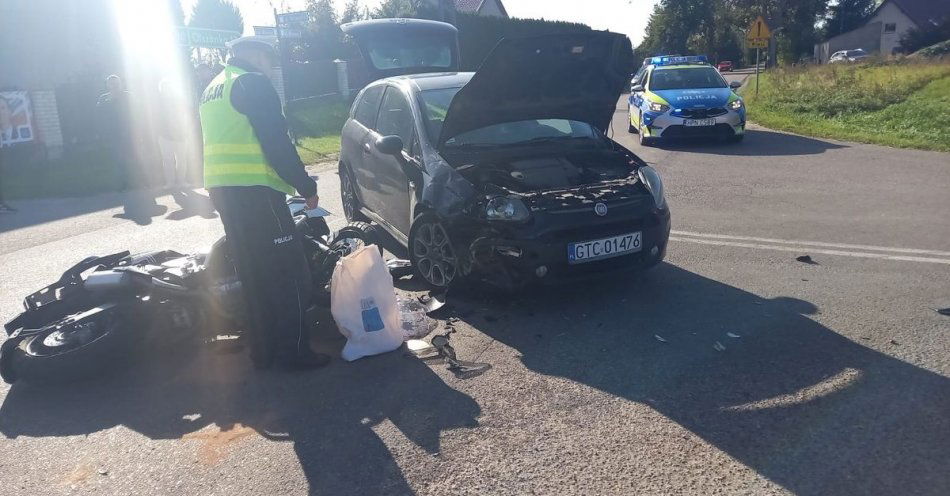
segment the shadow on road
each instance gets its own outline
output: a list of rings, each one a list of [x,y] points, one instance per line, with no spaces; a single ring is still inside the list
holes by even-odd
[[[210,219],[217,218],[214,207],[209,197],[188,189],[176,191],[171,193],[172,198],[181,209],[169,213],[165,218],[171,220],[183,220],[195,216],[199,216],[205,219]]]
[[[93,433],[121,425],[153,439],[184,439],[193,444],[198,462],[210,469],[241,449],[251,449],[244,438],[257,436],[292,443],[313,494],[409,494],[413,493],[386,445],[372,429],[388,421],[408,439],[431,455],[440,452],[440,434],[448,429],[476,427],[481,408],[472,398],[450,387],[423,362],[399,352],[364,359],[352,364],[337,361],[326,369],[308,373],[255,372],[245,355],[222,355],[205,349],[194,356],[130,370],[126,375],[52,390],[14,384],[0,409],[0,433],[10,438],[19,436],[52,437]],[[324,351],[338,355],[342,338],[335,338]]]
[[[747,156],[786,156],[819,154],[829,150],[843,148],[847,146],[802,136],[767,130],[748,129],[743,142],[737,143],[731,143],[714,139],[690,139],[662,140],[653,146],[667,150],[724,155]]]
[[[666,263],[631,282],[628,278],[585,288],[537,291],[522,300],[489,304],[468,294],[454,295],[450,311],[478,330],[518,351],[525,366],[536,373],[564,378],[655,409],[725,453],[796,494],[950,494],[950,416],[950,379],[855,343],[808,317],[818,311],[810,302],[789,298],[764,298]],[[182,366],[167,364],[159,370],[145,370],[83,386],[54,391],[14,386],[0,408],[0,432],[6,436],[63,436],[90,433],[121,425],[154,439],[190,438],[198,442],[199,461],[212,466],[218,459],[212,448],[220,444],[213,427],[251,430],[271,439],[293,442],[313,494],[372,494],[412,492],[390,451],[371,427],[388,420],[411,441],[431,454],[439,451],[439,434],[448,429],[476,426],[481,407],[472,398],[452,388],[422,362],[393,353],[350,364],[337,363],[322,372],[296,375],[253,373],[244,357],[214,355]],[[629,452],[636,452],[638,436],[631,431]]]
[[[631,285],[629,279],[568,292],[546,291],[483,315],[473,315],[484,302],[456,298],[453,310],[474,327],[521,353],[524,366],[540,374],[562,377],[626,399],[646,404],[771,480],[798,494],[950,494],[950,379],[855,343],[807,317],[818,310],[810,302],[789,298],[767,299],[664,263]],[[636,436],[631,433],[630,451],[636,451]],[[725,346],[724,352],[713,349],[716,341]]]

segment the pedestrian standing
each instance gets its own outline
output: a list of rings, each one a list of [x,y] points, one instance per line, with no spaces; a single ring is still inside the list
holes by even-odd
[[[221,218],[250,313],[250,330],[251,358],[258,368],[279,367],[293,369],[321,367],[330,361],[327,355],[314,353],[309,346],[309,323],[307,316],[312,297],[311,278],[302,243],[286,202],[286,195],[297,192],[306,198],[308,208],[316,208],[318,204],[316,180],[309,177],[288,134],[280,100],[268,76],[277,62],[277,53],[266,37],[248,36],[231,42],[232,57],[222,72],[214,78],[202,94],[199,107],[204,143],[204,183]]]
[[[154,197],[148,194],[148,181],[139,159],[141,148],[141,130],[139,125],[141,113],[133,106],[130,93],[125,89],[122,79],[116,75],[110,75],[105,80],[107,91],[99,97],[97,104],[99,134],[100,138],[110,152],[116,163],[116,171],[122,191],[128,191],[124,207],[126,215],[135,219],[140,219],[151,215],[156,206]]]
[[[4,171],[4,166],[10,155],[8,148],[10,148],[12,141],[19,138],[17,128],[13,125],[12,112],[9,102],[0,95],[0,213],[12,213],[17,211],[3,200],[3,185],[2,178]]]
[[[192,113],[184,101],[184,97],[169,79],[163,79],[159,86],[160,106],[158,128],[159,140],[159,147],[161,156],[164,182],[164,188],[170,192],[179,191],[186,187],[187,177],[189,170],[189,154],[187,148],[187,138],[191,126]]]

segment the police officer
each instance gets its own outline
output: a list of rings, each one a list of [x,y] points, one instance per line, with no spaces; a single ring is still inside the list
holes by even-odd
[[[306,314],[311,301],[311,280],[301,241],[298,237],[285,198],[296,191],[306,199],[308,208],[316,208],[318,201],[316,182],[307,173],[289,137],[279,98],[268,77],[278,61],[276,50],[266,37],[248,36],[229,43],[233,55],[222,72],[213,79],[201,95],[199,110],[204,144],[204,184],[215,207],[219,212],[244,292],[250,316],[251,359],[258,368],[275,367],[289,369],[315,368],[329,363],[329,356],[315,353],[309,348],[309,325]]]

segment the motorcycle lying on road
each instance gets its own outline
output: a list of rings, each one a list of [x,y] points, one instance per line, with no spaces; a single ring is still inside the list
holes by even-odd
[[[231,258],[226,237],[221,237],[207,253],[183,254],[169,250],[132,254],[126,251],[108,255],[89,257],[64,272],[58,281],[26,297],[24,301],[25,311],[4,326],[9,338],[0,347],[0,376],[6,383],[71,381],[103,373],[107,368],[126,362],[138,351],[179,345],[190,340],[209,340],[221,335],[239,336],[247,317],[239,278]],[[329,307],[329,282],[338,260],[366,244],[377,244],[375,227],[363,222],[352,223],[331,234],[323,208],[307,211],[303,198],[293,197],[287,201],[305,248],[314,288],[310,314],[315,316],[318,306]]]

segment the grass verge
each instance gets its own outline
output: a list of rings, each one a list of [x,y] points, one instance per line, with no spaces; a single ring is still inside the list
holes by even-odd
[[[850,65],[831,65],[775,70],[762,76],[759,96],[755,98],[750,85],[744,90],[750,120],[766,127],[808,135],[907,148],[943,151],[950,151],[950,62],[914,62],[902,60],[897,62]]]
[[[316,137],[308,137],[300,138],[297,148],[300,157],[304,164],[311,164],[334,159],[338,156],[340,149],[340,134]]]

